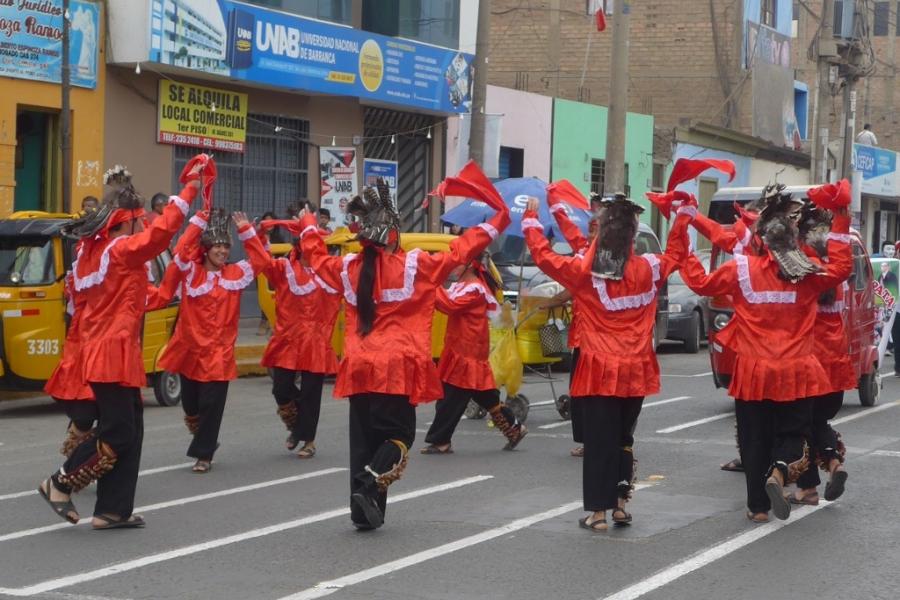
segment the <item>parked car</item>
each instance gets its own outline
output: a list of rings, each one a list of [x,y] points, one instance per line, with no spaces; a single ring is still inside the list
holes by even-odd
[[[701,341],[706,339],[702,309],[700,305],[701,297],[695,293],[686,285],[681,276],[680,272],[675,272],[669,278],[669,286],[668,323],[666,335],[667,339],[683,341],[686,353],[698,353]],[[710,250],[703,250],[694,253],[702,263],[705,269],[709,270]]]
[[[853,270],[848,281],[849,293],[845,303],[845,320],[850,340],[850,354],[858,380],[858,390],[860,402],[864,407],[876,404],[881,385],[878,369],[878,350],[875,342],[876,312],[873,283],[874,277],[870,261],[862,239],[858,232],[851,231],[852,240]],[[702,299],[701,304],[708,333],[710,359],[714,381],[717,387],[725,387],[729,385],[735,358],[734,353],[718,342],[717,335],[728,323],[733,313],[733,301],[730,295]],[[711,199],[709,217],[729,228],[737,216],[733,203],[744,204],[759,197],[759,188],[727,188],[718,191]],[[710,259],[710,264],[713,270],[733,258],[729,253],[713,248]],[[794,194],[804,195],[811,186],[796,186],[786,188]]]
[[[61,359],[68,325],[64,278],[72,263],[74,242],[61,236],[61,229],[71,215],[21,210],[0,221],[0,339],[0,390],[41,390]],[[144,367],[160,405],[171,406],[180,403],[180,380],[177,375],[160,370],[157,362],[171,335],[178,312],[177,299],[168,307],[146,313],[142,333]],[[171,257],[167,251],[150,263],[154,283],[158,285]]]

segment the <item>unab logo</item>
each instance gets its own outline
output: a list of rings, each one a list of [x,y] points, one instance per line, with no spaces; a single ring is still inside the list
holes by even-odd
[[[361,82],[367,91],[374,92],[379,88],[382,82],[384,73],[384,62],[382,52],[377,42],[371,38],[365,41],[360,49],[359,58],[359,70]]]

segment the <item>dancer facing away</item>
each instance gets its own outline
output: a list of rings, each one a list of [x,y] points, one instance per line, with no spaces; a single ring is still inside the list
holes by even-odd
[[[289,432],[285,444],[288,450],[294,450],[302,440],[303,445],[297,453],[298,458],[311,459],[316,453],[316,435],[319,418],[324,377],[337,372],[337,362],[332,345],[332,335],[341,304],[341,295],[315,274],[303,254],[298,242],[286,257],[274,258],[261,246],[256,243],[248,247],[248,257],[256,271],[264,274],[275,293],[276,322],[274,334],[267,345],[261,364],[273,371],[273,393],[277,406],[277,413]],[[279,224],[288,228],[294,238],[299,238],[299,221],[287,221],[263,220],[259,226],[261,234]],[[300,388],[295,384],[299,375]]]
[[[612,510],[612,521],[618,525],[630,524],[633,516],[625,509],[634,487],[634,431],[644,396],[659,392],[659,368],[652,342],[652,332],[656,316],[657,294],[669,274],[676,270],[687,252],[686,245],[669,244],[665,254],[634,255],[633,245],[642,208],[620,194],[604,203],[596,217],[598,235],[584,256],[564,257],[553,252],[537,219],[538,200],[529,200],[522,224],[527,244],[538,267],[569,290],[581,307],[580,354],[570,392],[573,397],[578,397],[582,407],[584,445],[583,482],[584,508],[589,514],[578,525],[596,533],[607,529],[606,510]],[[670,233],[670,238],[686,235],[686,227],[696,207],[682,207]]]
[[[388,486],[401,477],[415,433],[415,405],[436,400],[442,395],[439,378],[431,357],[431,330],[436,290],[454,267],[471,262],[510,222],[508,210],[489,181],[472,162],[467,168],[475,182],[455,181],[462,194],[486,200],[498,212],[490,221],[472,228],[451,243],[449,251],[431,254],[417,249],[406,252],[399,245],[399,220],[385,183],[379,180],[378,189],[368,188],[348,204],[348,211],[360,220],[357,238],[363,245],[362,253],[338,257],[329,256],[317,227],[316,215],[307,212],[302,219],[301,248],[314,270],[330,287],[340,290],[346,301],[345,354],[339,366],[334,396],[350,398],[350,428],[351,520],[358,529],[373,529],[383,525]]]
[[[234,350],[238,332],[241,292],[253,282],[255,274],[251,264],[245,260],[231,264],[227,263],[231,247],[231,217],[220,210],[208,214],[204,210],[191,217],[189,225],[178,242],[173,262],[167,269],[156,302],[164,307],[180,289],[181,295],[179,315],[173,335],[159,361],[160,368],[180,375],[185,424],[193,437],[186,455],[196,459],[191,471],[200,474],[210,472],[214,455],[219,446],[218,437],[225,406],[229,382],[237,377]],[[243,213],[236,212],[233,217],[245,249],[260,243],[253,228]]]
[[[146,384],[142,357],[140,332],[147,295],[146,262],[164,251],[181,226],[199,187],[199,174],[204,164],[200,160],[190,172],[189,181],[179,196],[172,197],[161,216],[145,231],[142,224],[144,202],[130,182],[130,174],[121,167],[108,173],[105,181],[118,187],[107,194],[101,207],[72,222],[66,229],[67,234],[83,238],[82,248],[73,266],[75,290],[85,295],[81,326],[82,342],[81,355],[82,381],[89,383],[96,401],[99,415],[97,432],[77,446],[61,468],[41,483],[38,491],[56,514],[74,524],[81,519],[70,497],[97,479],[97,496],[92,523],[95,529],[144,526],[143,517],[132,514],[143,439],[143,410],[139,389]]]
[[[451,439],[470,399],[489,412],[496,427],[508,440],[504,450],[513,450],[527,433],[526,427],[518,421],[512,411],[501,402],[489,360],[490,348],[489,315],[500,309],[495,295],[500,285],[489,270],[483,257],[453,271],[459,279],[447,289],[437,288],[437,309],[448,315],[446,334],[438,369],[444,392],[443,398],[437,401],[435,417],[425,439],[429,445],[421,450],[422,454],[452,454]]]
[[[769,186],[764,190],[757,232],[763,243],[763,253],[757,256],[736,254],[734,259],[707,276],[697,257],[689,256],[682,267],[682,276],[688,286],[700,295],[731,295],[734,299],[734,316],[720,334],[723,343],[735,351],[736,357],[729,393],[735,398],[741,457],[746,477],[748,518],[755,523],[767,522],[770,508],[778,519],[786,519],[790,513],[790,504],[783,491],[784,485],[794,482],[808,467],[808,442],[811,436],[812,398],[827,390],[827,377],[814,352],[813,331],[819,294],[838,285],[848,277],[852,266],[848,240],[849,219],[844,208],[836,212],[828,244],[829,264],[813,262],[799,249],[797,224],[802,203],[783,191],[785,186]],[[686,236],[680,240],[687,249]]]

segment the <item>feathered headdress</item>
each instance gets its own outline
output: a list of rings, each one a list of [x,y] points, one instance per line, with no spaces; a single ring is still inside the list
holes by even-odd
[[[623,194],[618,194],[613,197],[607,197],[602,199],[602,207],[597,217],[599,230],[599,234],[596,251],[592,263],[592,271],[595,276],[605,279],[621,280],[624,275],[624,267],[631,253],[638,226],[636,217],[644,211],[642,207],[628,199]]]
[[[132,183],[132,175],[124,166],[116,165],[104,174],[104,184],[114,188],[106,194],[97,210],[80,214],[62,229],[63,234],[69,237],[78,238],[91,237],[97,235],[106,235],[110,229],[115,227],[121,223],[144,217],[144,199],[137,192]]]
[[[796,222],[800,218],[803,202],[786,192],[784,184],[775,184],[764,187],[760,200],[762,205],[756,231],[761,237],[771,255],[779,265],[779,273],[782,278],[795,283],[807,276],[820,271],[819,267],[811,261],[799,248],[798,240],[799,232]]]
[[[208,250],[210,248],[215,245],[222,244],[230,246],[232,242],[231,235],[232,216],[223,209],[219,208],[210,212],[209,220],[206,228],[201,235],[201,245]]]
[[[355,216],[359,221],[359,227],[356,233],[356,238],[363,243],[370,243],[380,246],[385,246],[391,242],[396,241],[400,227],[400,219],[394,207],[389,189],[384,179],[378,178],[376,188],[370,187],[365,188],[362,195],[354,197],[347,205],[347,212]]]

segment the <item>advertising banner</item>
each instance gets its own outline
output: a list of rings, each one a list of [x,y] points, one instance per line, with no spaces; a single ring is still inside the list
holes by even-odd
[[[372,159],[364,159],[364,186],[376,187],[378,178],[382,178],[387,184],[390,190],[391,196],[395,209],[397,208],[398,174],[398,165],[397,161],[393,161]]]
[[[468,112],[471,105],[472,55],[411,41],[381,35],[228,0],[170,0],[151,3],[151,61],[278,87],[354,97],[446,113]]]
[[[900,294],[900,284],[900,260],[892,258],[870,258],[875,278],[873,282],[875,294],[875,301],[877,318],[875,324],[877,342],[879,354],[879,364],[883,364],[885,354],[890,333],[896,314],[894,308],[895,300]]]
[[[320,147],[320,162],[321,184],[320,207],[330,210],[332,227],[340,227],[346,225],[347,221],[346,208],[348,202],[358,193],[357,170],[357,153],[354,147]]]
[[[158,143],[234,152],[243,152],[246,138],[246,127],[248,95],[240,93],[165,80],[160,80],[158,103]]]
[[[63,18],[62,0],[46,0],[26,2],[19,0],[0,0],[0,76],[49,82],[60,83],[62,58],[61,49]],[[91,2],[72,0],[69,9],[71,17],[69,58],[71,67],[70,80],[72,85],[92,89],[96,87],[98,38],[100,28],[98,5]]]
[[[862,144],[853,144],[853,152],[852,161],[862,177],[861,191],[864,193],[887,196],[895,196],[900,194],[900,182],[898,182],[897,159],[897,153],[889,150]]]

